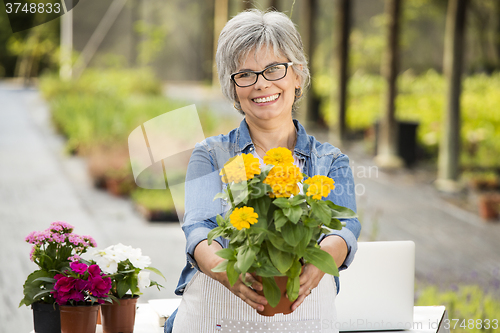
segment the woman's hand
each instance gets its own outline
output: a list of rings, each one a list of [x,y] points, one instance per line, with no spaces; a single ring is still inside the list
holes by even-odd
[[[291,308],[293,312],[304,300],[311,292],[315,288],[316,288],[323,277],[325,273],[320,270],[311,264],[306,264],[300,276],[300,283],[299,296],[293,304]],[[347,255],[347,245],[342,237],[334,235],[324,238],[320,245],[321,249],[330,254],[334,259],[338,267],[340,267],[344,261]]]
[[[291,310],[294,311],[304,300],[311,292],[315,288],[316,288],[321,280],[325,273],[320,270],[311,264],[306,264],[304,267],[300,276],[300,284],[299,295],[295,302],[292,305]]]
[[[195,259],[201,271],[212,278],[218,281],[249,305],[256,310],[263,311],[267,301],[265,297],[258,294],[255,290],[262,290],[262,284],[255,280],[251,274],[246,275],[246,280],[251,283],[251,288],[246,286],[240,277],[232,287],[230,284],[226,272],[216,273],[211,270],[224,260],[215,253],[222,248],[219,243],[214,241],[209,247],[207,240],[204,240],[197,245],[194,252]]]

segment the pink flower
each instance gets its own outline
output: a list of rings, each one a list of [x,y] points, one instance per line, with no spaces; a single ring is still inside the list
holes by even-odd
[[[91,277],[100,277],[102,272],[98,265],[94,265],[96,264],[89,266],[88,270]]]
[[[73,271],[79,274],[83,275],[87,270],[88,266],[84,263],[75,262],[71,262],[70,267]]]
[[[87,247],[96,247],[97,245],[97,244],[93,238],[90,236],[87,235],[83,236],[84,241],[87,243]]]
[[[34,259],[34,256],[36,248],[36,245],[34,245],[31,250],[30,253],[30,259],[33,263]]]
[[[76,262],[80,260],[82,258],[79,255],[75,254],[75,255],[68,257],[68,260],[72,262]]]
[[[56,221],[52,223],[51,224],[48,230],[48,231],[66,233],[70,233],[73,231],[74,227],[68,223],[63,221]]]
[[[106,297],[109,292],[111,288],[112,284],[111,278],[98,276],[96,277],[91,276],[89,277],[89,281],[91,284],[89,290],[94,297]]]

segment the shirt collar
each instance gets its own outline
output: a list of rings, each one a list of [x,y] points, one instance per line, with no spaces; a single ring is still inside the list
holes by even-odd
[[[295,126],[297,130],[297,140],[294,151],[297,154],[308,156],[310,155],[310,142],[307,134],[303,126],[295,119],[293,121]],[[248,125],[246,122],[245,117],[241,122],[239,127],[237,133],[236,143],[238,148],[238,153],[240,153],[247,150],[248,147],[253,145],[250,135]]]

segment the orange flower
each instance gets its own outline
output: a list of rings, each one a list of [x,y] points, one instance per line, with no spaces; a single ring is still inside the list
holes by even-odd
[[[304,183],[309,185],[306,195],[308,196],[312,196],[313,199],[321,200],[322,197],[328,196],[329,192],[335,188],[334,184],[334,180],[328,177],[324,176],[317,175],[312,177],[305,180]]]
[[[225,163],[223,168],[220,172],[223,182],[228,183],[234,182],[237,183],[243,181],[247,181],[251,179],[256,175],[260,173],[260,164],[258,158],[256,158],[251,154],[241,154],[230,159]]]
[[[289,197],[292,195],[297,195],[300,190],[297,184],[299,182],[304,178],[299,168],[291,163],[287,163],[274,166],[269,173],[264,182],[265,183],[270,185],[272,189],[271,197]]]

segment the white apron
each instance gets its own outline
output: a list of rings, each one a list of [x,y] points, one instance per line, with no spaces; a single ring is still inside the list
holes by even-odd
[[[248,333],[261,332],[306,333],[337,333],[335,300],[336,296],[336,286],[333,276],[325,274],[319,284],[296,310],[288,315],[278,314],[272,317],[262,316],[255,310],[217,281],[198,271],[186,287],[173,326],[173,333]]]

